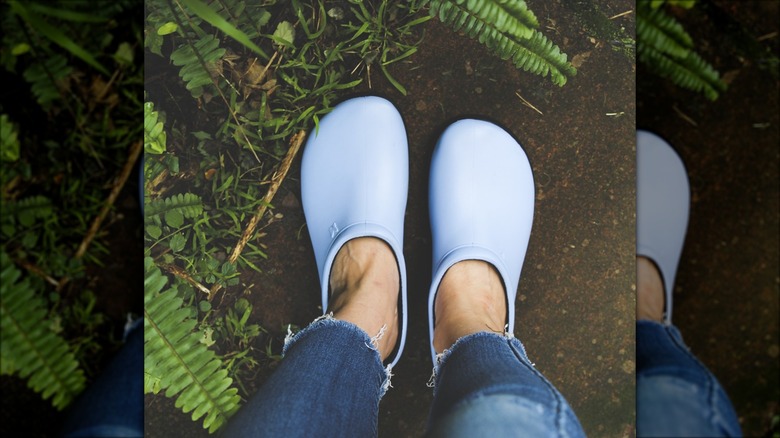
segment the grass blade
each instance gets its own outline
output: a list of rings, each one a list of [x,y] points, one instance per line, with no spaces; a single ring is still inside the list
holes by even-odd
[[[190,10],[202,19],[217,28],[230,37],[267,60],[269,57],[264,51],[251,41],[246,34],[228,22],[200,0],[181,0]]]
[[[34,29],[53,42],[107,76],[110,74],[93,56],[58,29],[52,26],[38,16],[16,1],[10,1],[11,10],[17,14]]]

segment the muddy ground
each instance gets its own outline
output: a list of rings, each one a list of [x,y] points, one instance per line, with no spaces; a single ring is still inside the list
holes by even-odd
[[[735,405],[745,436],[770,436],[772,418],[780,415],[780,399],[778,347],[778,303],[780,278],[778,274],[778,170],[780,147],[779,91],[777,71],[771,74],[771,56],[778,57],[779,44],[780,3],[764,1],[717,1],[700,3],[692,10],[678,13],[678,18],[691,34],[701,54],[721,72],[729,83],[729,88],[715,103],[678,88],[639,69],[637,87],[637,126],[658,133],[677,149],[688,169],[692,194],[689,229],[676,281],[673,319],[693,352],[720,380]],[[780,433],[780,426],[774,425],[773,433]]]
[[[610,21],[611,16],[633,9],[633,1],[612,1],[603,7],[558,1],[531,4],[547,35],[569,55],[583,60],[578,75],[562,88],[489,55],[483,46],[453,32],[434,19],[425,24],[425,39],[409,64],[392,65],[391,72],[408,90],[408,96],[399,95],[377,71],[372,72],[371,89],[366,84],[360,92],[387,96],[402,113],[408,133],[411,166],[404,246],[409,278],[409,335],[402,360],[394,370],[393,388],[380,403],[380,434],[387,436],[422,436],[433,392],[425,386],[432,372],[427,337],[427,295],[431,273],[431,238],[427,216],[427,176],[435,140],[449,123],[466,116],[490,119],[507,128],[525,148],[534,170],[537,200],[534,227],[518,292],[516,333],[540,371],[566,396],[590,436],[632,436],[634,423],[634,171],[635,138],[634,61],[615,36],[622,25],[629,36],[634,34],[633,13]],[[300,164],[298,158],[275,200],[276,211],[285,217],[265,229],[268,260],[259,261],[263,274],[244,273],[242,283],[255,285],[251,297],[255,320],[282,338],[280,327],[288,322],[303,326],[320,314],[317,271],[300,203]],[[172,400],[147,396],[146,424],[148,436],[206,436],[199,425],[174,409]],[[260,374],[250,385],[258,388],[267,376]],[[518,93],[544,114],[524,105]]]

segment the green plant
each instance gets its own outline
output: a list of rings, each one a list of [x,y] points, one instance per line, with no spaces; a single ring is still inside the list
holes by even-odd
[[[405,87],[401,84],[389,73],[387,66],[408,58],[417,52],[418,41],[410,43],[404,42],[409,39],[415,26],[419,25],[429,20],[431,16],[415,17],[416,13],[420,8],[413,3],[383,1],[371,12],[365,1],[360,1],[350,8],[352,14],[356,19],[356,23],[348,23],[343,26],[352,34],[342,51],[349,53],[354,52],[360,56],[360,61],[353,71],[364,65],[370,82],[370,70],[372,65],[378,65],[386,78],[403,95],[407,94]]]
[[[33,1],[2,2],[0,62],[6,73],[0,121],[0,175],[2,194],[0,216],[3,321],[2,340],[3,373],[26,379],[29,386],[59,409],[66,407],[87,381],[100,371],[102,354],[117,344],[105,324],[108,318],[98,310],[98,297],[88,289],[85,272],[92,267],[97,274],[108,253],[102,221],[110,212],[110,190],[121,186],[117,176],[128,159],[128,151],[143,130],[137,124],[143,107],[139,99],[143,78],[142,68],[134,63],[134,47],[140,44],[141,33],[123,18],[139,3],[129,0],[96,3],[85,0],[63,2]],[[26,345],[17,336],[24,333]]]
[[[197,332],[193,330],[197,324],[197,320],[191,317],[190,309],[185,307],[175,288],[164,289],[168,281],[148,256],[145,260],[144,337],[144,392],[157,394],[164,389],[166,397],[176,397],[176,406],[186,413],[192,412],[192,420],[196,421],[204,416],[203,427],[214,433],[238,408],[240,399],[219,358],[201,342]]]
[[[6,114],[2,114],[0,117],[0,160],[13,162],[19,159],[19,146],[17,126],[12,122],[11,122]]]
[[[85,385],[85,377],[68,344],[64,339],[53,332],[47,322],[47,312],[45,303],[37,294],[29,279],[21,279],[22,275],[14,266],[5,252],[0,252],[0,292],[1,330],[0,335],[2,374],[16,374],[28,380],[28,386],[46,399],[52,398],[52,404],[60,410],[68,406],[72,399],[82,391]]]
[[[204,90],[204,86],[214,84],[214,77],[218,72],[218,64],[225,53],[225,49],[219,47],[219,40],[213,36],[208,35],[203,37],[191,44],[183,45],[171,54],[170,58],[174,65],[181,67],[179,74],[194,98],[202,97]]]
[[[647,65],[652,71],[661,76],[669,79],[677,85],[704,94],[709,100],[716,100],[720,94],[726,90],[727,86],[719,77],[719,73],[708,63],[695,52],[693,40],[680,23],[662,10],[663,1],[652,1],[644,0],[637,3],[637,48],[640,61]],[[690,1],[669,2],[688,8],[693,6],[694,2]]]
[[[154,111],[154,106],[152,102],[144,102],[144,152],[152,154],[162,154],[166,149],[166,140],[167,136],[164,128],[163,121],[158,119],[161,119],[159,112]]]
[[[537,30],[539,22],[524,0],[430,0],[431,14],[436,16],[455,31],[464,33],[472,39],[476,39],[503,59],[510,59],[515,66],[529,72],[545,77],[549,74],[551,81],[557,85],[562,86],[567,82],[567,78],[576,75],[576,70],[567,60],[566,54],[561,52],[559,47],[553,43]]]

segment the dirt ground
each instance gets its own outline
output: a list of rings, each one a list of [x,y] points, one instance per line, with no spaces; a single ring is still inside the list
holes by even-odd
[[[403,357],[394,371],[393,386],[380,404],[380,434],[387,436],[422,436],[433,393],[426,385],[432,371],[427,338],[427,297],[432,267],[427,204],[427,176],[435,141],[448,124],[463,117],[488,118],[507,128],[524,147],[535,172],[537,200],[534,227],[518,292],[516,334],[541,372],[565,395],[590,436],[632,436],[634,423],[634,190],[635,119],[634,62],[613,35],[624,25],[629,36],[634,34],[633,14],[610,21],[606,18],[634,8],[632,1],[604,2],[611,5],[600,8],[556,2],[535,2],[532,6],[547,35],[571,57],[579,55],[583,62],[576,77],[561,89],[547,80],[518,71],[512,65],[489,55],[481,45],[453,32],[434,19],[425,25],[425,39],[409,64],[394,65],[390,72],[409,90],[406,97],[393,90],[379,72],[372,72],[372,90],[365,86],[361,92],[389,97],[403,115],[408,133],[411,166],[404,249],[409,277],[409,335]],[[273,203],[284,218],[265,229],[268,260],[259,261],[263,274],[246,273],[241,282],[255,285],[251,298],[256,320],[281,338],[281,324],[293,323],[303,327],[320,314],[317,271],[300,203],[300,164],[298,159]],[[171,400],[147,397],[147,436],[205,435],[198,425],[174,410]],[[516,92],[540,110],[543,115],[524,105]],[[266,378],[262,373],[251,385],[257,389]]]
[[[699,52],[730,80],[729,89],[714,103],[656,78],[639,69],[637,87],[638,127],[658,133],[677,149],[688,169],[692,193],[692,202],[689,228],[675,287],[673,318],[694,354],[718,377],[735,405],[745,436],[769,436],[772,418],[780,415],[780,399],[778,347],[778,249],[778,165],[780,153],[780,122],[778,114],[778,77],[769,72],[766,50],[778,57],[780,12],[778,2],[755,1],[751,2],[718,1],[704,3],[678,17],[700,48]],[[780,426],[775,425],[774,434],[780,432]]]

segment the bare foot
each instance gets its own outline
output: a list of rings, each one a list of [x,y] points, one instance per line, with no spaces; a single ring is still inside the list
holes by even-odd
[[[377,238],[365,237],[348,241],[339,251],[332,266],[330,281],[331,297],[330,308],[335,318],[353,323],[365,331],[372,338],[378,335],[384,328],[384,333],[376,343],[382,360],[386,359],[395,347],[398,336],[398,296],[400,289],[400,276],[396,260],[390,247],[383,241]]]
[[[439,286],[435,301],[435,322],[433,343],[435,351],[439,353],[449,348],[461,337],[471,334],[484,331],[504,333],[507,310],[504,286],[498,273],[493,266],[486,262],[477,260],[465,260],[454,265],[447,270]]]
[[[664,288],[661,276],[655,264],[646,257],[637,256],[637,297],[636,316],[637,320],[650,320],[660,322],[664,321],[663,311],[664,313],[665,295]]]

